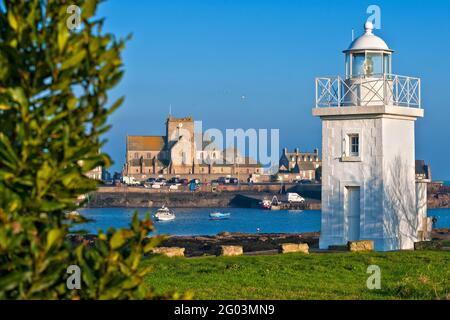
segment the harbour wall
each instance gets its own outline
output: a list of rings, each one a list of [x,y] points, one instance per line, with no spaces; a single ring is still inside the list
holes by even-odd
[[[229,185],[219,186],[214,189],[208,185],[203,185],[197,192],[192,192],[183,187],[178,190],[171,190],[167,188],[159,189],[147,189],[140,187],[100,187],[97,191],[90,194],[89,197],[88,207],[134,207],[139,208],[167,206],[183,208],[208,207],[254,207],[257,199],[261,200],[264,198],[270,199],[275,195],[279,196],[280,193],[291,192],[296,192],[307,200],[307,209],[320,209],[321,189],[321,185],[315,184],[296,185],[294,184],[256,184],[254,185]],[[428,208],[450,208],[450,187],[430,185],[428,189]]]
[[[296,192],[306,198],[307,202],[305,209],[320,209],[320,199],[315,198],[320,194],[320,185],[318,188],[319,192],[315,191],[311,188],[306,188],[309,190],[297,190],[296,186],[284,186],[272,184],[273,185],[234,185],[220,186],[213,192],[210,190],[201,189],[195,192],[183,188],[179,190],[161,189],[148,189],[140,187],[100,187],[97,191],[90,194],[88,198],[87,207],[122,207],[145,208],[166,206],[176,208],[227,207],[256,207],[259,201],[265,198],[270,199],[275,195],[281,200],[280,190],[287,192]]]

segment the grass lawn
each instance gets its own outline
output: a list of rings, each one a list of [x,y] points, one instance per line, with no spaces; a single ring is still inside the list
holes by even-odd
[[[441,251],[403,251],[384,253],[341,253],[283,254],[268,256],[179,258],[151,257],[143,263],[153,265],[153,272],[146,277],[146,284],[160,293],[169,291],[192,292],[195,299],[438,299],[450,299],[450,253]],[[370,274],[366,274],[368,265],[378,265],[381,269],[381,290],[367,290],[366,282]]]

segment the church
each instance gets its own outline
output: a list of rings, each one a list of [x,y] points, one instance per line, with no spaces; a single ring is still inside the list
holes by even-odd
[[[126,162],[121,173],[125,176],[132,176],[140,180],[159,175],[176,176],[197,175],[203,181],[208,181],[221,176],[235,176],[245,182],[251,175],[263,173],[263,166],[255,160],[248,157],[241,156],[238,151],[228,149],[224,151],[218,146],[212,146],[213,142],[201,133],[196,133],[194,129],[194,119],[190,117],[177,118],[169,115],[166,121],[166,136],[127,136],[126,147]],[[232,163],[226,159],[233,159]]]

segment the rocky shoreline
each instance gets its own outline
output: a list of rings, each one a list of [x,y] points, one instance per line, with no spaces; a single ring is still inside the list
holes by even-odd
[[[276,254],[281,243],[307,243],[310,249],[314,250],[318,249],[320,232],[298,233],[261,233],[255,234],[223,232],[213,236],[170,236],[160,245],[164,247],[180,247],[185,248],[185,256],[190,257],[209,255],[215,255],[221,245],[237,245],[242,246],[245,253],[250,255],[253,253]],[[432,233],[432,241],[425,242],[421,242],[417,249],[430,249],[435,250],[446,249],[450,247],[450,228],[444,228],[440,229],[434,229]],[[79,235],[72,235],[68,238],[75,245],[83,242],[89,245],[95,245],[96,235],[90,235],[83,236]]]

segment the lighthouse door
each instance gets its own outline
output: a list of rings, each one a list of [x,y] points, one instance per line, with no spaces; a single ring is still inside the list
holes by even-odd
[[[360,236],[360,187],[346,187],[347,194],[346,201],[346,211],[348,230],[348,240],[350,241],[355,240],[359,240]]]

